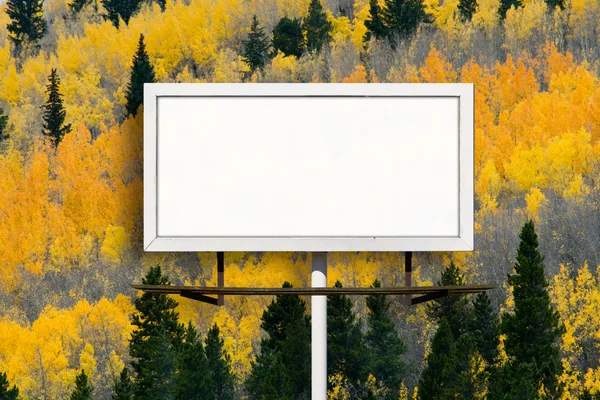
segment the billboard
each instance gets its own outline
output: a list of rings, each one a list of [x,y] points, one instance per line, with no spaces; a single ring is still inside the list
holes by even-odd
[[[456,251],[473,249],[473,86],[469,84],[168,84],[145,84],[144,105],[144,245],[145,251]]]

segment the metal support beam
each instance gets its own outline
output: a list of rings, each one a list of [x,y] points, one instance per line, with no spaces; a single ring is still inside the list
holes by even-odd
[[[218,287],[223,288],[224,286],[224,252],[217,252],[217,265],[218,283]],[[223,306],[224,304],[224,296],[223,294],[219,294],[217,298],[217,305],[219,306]]]
[[[411,287],[412,285],[412,252],[408,251],[404,253],[405,257],[405,287]],[[411,305],[411,297],[413,296],[407,295],[404,300],[405,300],[406,305]]]
[[[327,296],[320,296],[312,296],[311,303],[311,326],[312,386],[312,400],[327,400]],[[315,252],[312,255],[312,267],[311,284],[312,288],[325,288],[327,285],[327,253]]]
[[[414,298],[412,298],[411,303],[411,305],[414,305],[433,300],[449,296],[449,291],[448,289],[445,289],[441,290],[424,295]]]
[[[208,296],[198,293],[182,290],[181,290],[179,294],[183,297],[202,302],[214,305],[218,305],[218,299],[213,297]]]

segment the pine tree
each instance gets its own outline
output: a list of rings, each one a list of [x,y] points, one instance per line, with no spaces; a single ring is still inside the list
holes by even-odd
[[[9,138],[8,129],[8,115],[4,114],[4,110],[0,107],[0,144]]]
[[[178,321],[178,314],[175,310],[178,304],[175,300],[164,294],[145,293],[134,301],[136,310],[132,317],[132,323],[135,328],[131,335],[129,348],[134,372],[135,392],[135,399],[168,399],[172,396],[175,367],[175,357],[181,345],[184,328]],[[169,285],[168,278],[162,275],[160,265],[149,269],[149,271],[141,283],[149,285]]]
[[[556,379],[562,371],[559,346],[564,327],[560,322],[558,312],[552,307],[547,289],[548,285],[544,272],[543,258],[538,249],[538,240],[533,221],[529,220],[522,228],[514,274],[508,275],[508,283],[513,288],[514,302],[514,311],[502,314],[501,332],[506,338],[504,343],[508,361],[503,372],[504,385],[510,385],[513,398],[528,399],[531,394],[533,386],[536,392],[542,385],[553,399],[562,391]]]
[[[456,343],[450,325],[447,318],[441,318],[438,328],[431,342],[431,349],[426,359],[426,366],[421,375],[419,382],[419,389],[418,394],[420,400],[433,400],[454,399],[454,394],[451,382],[456,382]]]
[[[353,384],[364,380],[364,356],[366,352],[362,333],[358,324],[355,319],[352,301],[345,295],[327,296],[327,327],[328,375],[332,375],[338,372],[347,378]],[[342,285],[338,280],[333,287],[342,289]]]
[[[373,36],[377,39],[383,39],[387,37],[389,33],[386,27],[383,22],[381,13],[381,8],[379,4],[378,0],[369,0],[369,17],[365,21],[365,25],[367,29],[364,39],[367,41]]]
[[[485,392],[486,387],[487,373],[484,368],[485,362],[477,350],[477,346],[471,334],[463,334],[456,343],[456,353],[454,370],[455,372],[455,381],[447,382],[450,393],[455,394],[450,398],[455,399],[457,394],[460,394],[460,399],[465,400],[471,400],[482,399],[481,394]]]
[[[431,18],[426,12],[422,0],[385,0],[385,6],[382,10],[381,14],[384,25],[391,36],[395,39],[405,38],[414,33],[421,22],[431,22]]]
[[[227,400],[232,400],[234,396],[234,376],[231,367],[231,363],[230,356],[224,351],[224,341],[220,336],[220,330],[215,323],[212,328],[208,331],[205,343],[205,348],[207,363],[210,379],[209,393],[214,394],[210,399]]]
[[[471,21],[472,17],[476,13],[478,9],[478,5],[477,0],[459,0],[458,7],[459,15],[463,21]]]
[[[57,147],[65,135],[71,131],[71,125],[64,123],[66,116],[66,112],[63,104],[62,95],[60,92],[60,79],[58,76],[56,69],[52,69],[51,73],[48,77],[49,81],[46,92],[48,96],[46,103],[44,106],[43,123],[43,134],[50,139],[53,146]]]
[[[427,306],[427,314],[433,320],[439,323],[442,318],[447,318],[456,341],[464,333],[468,330],[471,314],[468,305],[468,299],[463,296],[455,295],[451,295],[431,302]],[[441,278],[437,283],[438,286],[461,286],[465,284],[465,279],[458,268],[452,260],[450,264],[442,273]]]
[[[211,372],[209,368],[203,344],[194,325],[190,322],[186,328],[184,335],[183,342],[178,354],[176,363],[178,372],[175,377],[174,390],[175,398],[180,399],[200,400],[219,399],[223,397],[216,397],[216,393],[212,388]]]
[[[105,16],[105,18],[111,21],[117,29],[121,18],[127,25],[132,16],[138,9],[143,0],[101,0],[103,6],[107,13]]]
[[[559,7],[562,11],[565,7],[564,0],[545,0],[545,1],[547,5],[550,10],[554,10],[557,7]]]
[[[68,5],[69,9],[74,13],[77,13],[81,11],[86,5],[90,3],[90,0],[72,0]]]
[[[489,366],[493,365],[497,357],[498,353],[499,339],[500,333],[498,316],[493,310],[490,299],[486,293],[482,292],[477,295],[473,304],[473,312],[472,325],[470,331],[478,351]]]
[[[281,51],[286,56],[294,55],[297,59],[301,57],[304,51],[304,39],[300,20],[296,19],[291,19],[283,16],[273,30],[273,38],[272,43],[274,52]]]
[[[153,83],[156,81],[154,68],[150,62],[144,43],[144,35],[141,33],[138,43],[138,47],[133,59],[130,80],[127,86],[126,95],[126,106],[127,116],[135,116],[139,108],[143,103],[144,83]]]
[[[507,11],[512,7],[517,8],[521,7],[522,3],[521,0],[500,0],[500,4],[499,7],[498,12],[502,20],[504,20],[506,16]]]
[[[19,390],[15,384],[11,389],[6,373],[0,373],[0,400],[17,400],[19,395]]]
[[[368,313],[368,329],[366,335],[367,352],[368,356],[368,371],[372,373],[376,379],[390,389],[388,398],[397,399],[402,381],[407,368],[401,357],[407,350],[405,344],[396,331],[394,323],[391,319],[389,313],[389,303],[386,296],[382,295],[371,295],[366,298]],[[380,287],[380,282],[376,279],[372,287]]]
[[[76,376],[75,387],[75,391],[70,395],[70,400],[91,400],[94,389],[89,383],[88,378],[83,368],[80,373]]]
[[[124,367],[117,379],[115,379],[114,387],[112,397],[111,395],[112,400],[133,400],[134,390],[134,386],[130,376],[128,368]]]
[[[263,313],[261,327],[266,332],[266,336],[261,340],[260,353],[252,365],[252,369],[246,382],[246,388],[251,397],[257,399],[302,399],[310,396],[311,369],[310,362],[310,318],[306,313],[306,303],[297,296],[277,296]],[[286,288],[293,286],[286,281],[282,287]]]
[[[332,28],[331,23],[327,20],[327,16],[319,0],[311,0],[308,9],[308,14],[303,21],[303,31],[306,38],[306,46],[308,50],[312,52],[315,51],[319,52],[325,43],[329,42]]]
[[[45,34],[47,30],[47,23],[44,17],[43,8],[43,0],[7,0],[6,5],[6,11],[11,21],[7,26],[9,37],[14,46],[15,53],[18,54],[25,46],[30,45],[37,46],[38,42]]]
[[[242,59],[250,69],[251,74],[257,70],[263,70],[268,57],[267,55],[270,45],[267,37],[264,31],[264,28],[259,25],[256,15],[254,15],[252,20],[251,29],[247,39],[243,41],[243,48]]]

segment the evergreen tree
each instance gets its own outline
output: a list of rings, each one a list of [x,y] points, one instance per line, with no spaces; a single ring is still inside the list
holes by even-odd
[[[144,35],[141,33],[138,43],[138,47],[133,59],[130,80],[127,86],[126,93],[126,106],[127,116],[135,116],[139,108],[143,103],[144,83],[153,83],[156,81],[154,68],[150,62],[144,43]]]
[[[320,51],[325,43],[329,42],[332,28],[331,23],[327,20],[327,16],[319,0],[311,0],[308,9],[308,14],[303,21],[303,26],[302,26],[306,39],[306,46],[309,51]]]
[[[36,46],[39,41],[45,34],[47,30],[47,23],[44,17],[43,8],[43,0],[7,0],[6,5],[6,12],[10,19],[10,23],[6,26],[9,33],[9,38],[14,45],[14,49],[17,54],[27,45],[31,45]]]
[[[256,15],[254,15],[252,20],[251,29],[247,39],[243,41],[243,48],[242,59],[250,69],[251,74],[257,70],[263,70],[268,56],[267,54],[270,47],[268,39],[264,31],[264,28],[259,25]]]
[[[184,328],[178,321],[178,314],[175,310],[178,304],[175,300],[164,294],[150,293],[145,293],[134,301],[136,310],[132,316],[132,323],[136,329],[132,332],[129,346],[134,374],[134,390],[136,399],[166,399],[171,397],[173,390],[173,382],[175,370],[175,356],[181,345]],[[160,265],[149,269],[149,271],[141,283],[149,285],[169,285],[168,278],[162,275]]]
[[[8,129],[8,115],[4,114],[4,110],[0,107],[0,143],[1,143],[9,138]]]
[[[372,373],[376,379],[390,389],[388,399],[397,399],[404,374],[406,373],[406,366],[401,357],[407,350],[405,344],[396,331],[394,323],[391,319],[389,313],[389,303],[386,296],[382,295],[371,295],[366,298],[368,310],[368,329],[366,335],[367,352],[369,360],[369,364],[368,371]],[[380,287],[380,282],[376,279],[372,287]]]
[[[414,33],[421,22],[431,22],[430,16],[426,12],[422,0],[385,0],[385,6],[381,11],[382,20],[389,34],[395,39],[404,38],[409,36]]]
[[[327,345],[328,375],[332,375],[338,372],[342,373],[353,384],[364,380],[364,357],[365,353],[363,336],[359,326],[355,319],[352,301],[345,295],[334,295],[327,297]],[[338,280],[333,287],[342,289],[342,285]]]
[[[426,359],[426,366],[421,375],[418,394],[420,400],[437,400],[454,399],[455,395],[452,383],[457,381],[456,370],[457,357],[456,352],[456,344],[448,318],[442,317],[437,330],[432,340],[430,352]]]
[[[234,376],[231,367],[231,363],[230,356],[224,351],[224,341],[220,336],[220,330],[215,323],[212,328],[208,331],[205,343],[205,348],[208,370],[210,378],[208,392],[213,394],[211,399],[226,400],[232,400],[234,396]]]
[[[522,228],[514,274],[508,275],[508,283],[513,288],[514,302],[514,312],[502,314],[501,332],[506,338],[504,343],[508,361],[503,372],[504,386],[510,386],[511,399],[527,399],[543,385],[550,398],[555,398],[562,391],[556,379],[562,371],[559,348],[559,343],[565,327],[560,323],[558,312],[552,307],[547,289],[548,285],[544,272],[543,258],[538,249],[538,240],[533,221],[529,220]]]
[[[477,12],[478,6],[477,0],[459,0],[458,7],[459,15],[463,21],[471,21],[472,17]]]
[[[83,368],[80,373],[76,376],[75,387],[75,391],[70,395],[70,400],[91,400],[93,391],[94,391],[93,387],[89,383],[88,378]]]
[[[468,299],[463,296],[455,295],[451,295],[431,302],[427,306],[427,314],[433,320],[439,323],[442,318],[447,318],[454,336],[457,341],[461,334],[465,333],[469,327],[469,321],[471,314],[468,305]],[[452,260],[450,264],[442,273],[441,278],[437,283],[438,286],[461,286],[465,284],[465,279],[458,268]]]
[[[365,20],[365,24],[367,31],[364,38],[366,41],[370,40],[372,35],[377,39],[383,39],[387,37],[389,33],[386,27],[383,22],[382,17],[382,12],[378,0],[369,0],[369,17]]]
[[[190,322],[186,328],[185,331],[182,345],[177,357],[177,368],[178,372],[175,377],[174,390],[175,398],[195,400],[221,399],[223,397],[217,397],[217,393],[212,386],[211,373],[208,364],[203,344],[194,325]]]
[[[506,16],[507,11],[512,7],[517,8],[521,7],[522,3],[521,0],[500,0],[500,4],[499,7],[498,12],[502,20],[504,20]]]
[[[43,134],[50,139],[54,147],[57,147],[65,135],[71,131],[71,125],[64,123],[66,116],[66,112],[63,104],[62,95],[60,92],[60,79],[58,76],[56,69],[52,69],[51,73],[48,77],[49,81],[46,92],[48,96],[46,103],[44,106],[43,123]]]
[[[86,5],[90,3],[90,0],[72,0],[68,5],[69,9],[74,13],[77,13],[81,11]]]
[[[287,399],[304,399],[310,396],[311,369],[310,362],[310,317],[306,315],[306,303],[297,296],[277,296],[263,313],[261,327],[266,332],[266,336],[261,340],[260,353],[252,365],[252,369],[246,382],[246,388],[252,399],[282,400]],[[283,288],[292,287],[289,283],[285,281]]]
[[[456,343],[456,354],[454,370],[455,372],[455,381],[447,382],[449,388],[451,388],[449,392],[455,394],[450,398],[455,399],[458,393],[462,400],[469,400],[482,399],[481,394],[485,392],[487,373],[484,368],[485,362],[477,350],[476,344],[471,334],[463,334]]]
[[[15,384],[11,389],[6,373],[0,373],[0,400],[18,400],[19,390]]]
[[[111,21],[117,29],[121,18],[127,25],[132,16],[138,9],[140,5],[143,0],[101,0],[103,6],[107,13],[105,16],[105,18]]]
[[[296,19],[291,19],[283,16],[273,30],[273,39],[272,41],[274,52],[281,51],[286,56],[290,56],[292,55],[299,59],[302,55],[304,50],[304,39],[300,20]]]
[[[115,381],[113,392],[112,397],[111,395],[112,400],[133,400],[134,390],[134,386],[130,376],[128,368],[124,367],[119,376]]]
[[[499,338],[500,333],[498,317],[491,305],[490,299],[486,293],[482,292],[477,295],[473,304],[473,312],[472,325],[470,331],[478,351],[489,366],[493,365],[498,354]]]
[[[550,10],[554,10],[557,6],[558,7],[562,10],[565,8],[564,0],[545,0],[545,1],[547,5]]]

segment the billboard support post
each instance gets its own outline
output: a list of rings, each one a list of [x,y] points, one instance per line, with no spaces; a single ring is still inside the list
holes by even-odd
[[[327,396],[327,296],[312,296],[311,305],[311,323],[312,381],[312,400],[326,400]],[[323,288],[327,287],[327,253],[323,252],[312,252],[312,265],[311,286],[314,288]]]

